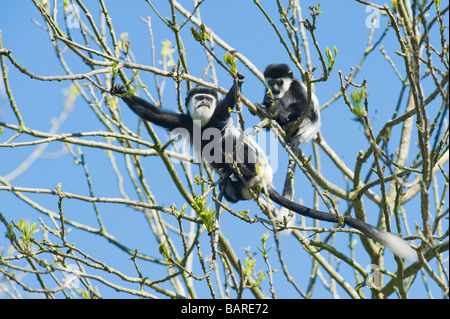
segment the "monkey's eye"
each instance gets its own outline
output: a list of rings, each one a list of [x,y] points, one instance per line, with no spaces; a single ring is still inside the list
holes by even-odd
[[[282,86],[284,82],[281,78],[280,80],[277,80],[277,84],[278,86]]]
[[[213,99],[211,96],[203,95],[196,95],[195,98],[196,101],[206,101],[210,103],[214,100]]]
[[[269,80],[268,83],[269,86],[272,87],[274,86],[275,82],[275,80]]]

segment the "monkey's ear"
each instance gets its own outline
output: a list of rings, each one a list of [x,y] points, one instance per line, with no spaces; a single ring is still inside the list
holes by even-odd
[[[289,77],[292,78],[293,78],[293,72],[291,69],[288,74]]]

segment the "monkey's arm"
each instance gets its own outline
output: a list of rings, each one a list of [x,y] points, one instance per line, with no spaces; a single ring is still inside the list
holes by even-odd
[[[235,94],[236,86],[233,84],[232,88],[229,91],[223,100],[221,100],[217,106],[217,107],[213,116],[215,120],[221,119],[225,119],[229,117],[229,114],[228,109],[234,109],[236,103]],[[242,84],[244,81],[244,77],[242,74],[238,73],[238,83],[239,89],[241,88]]]
[[[276,109],[275,102],[272,95],[268,89],[267,88],[265,95],[264,100],[262,104],[258,103],[254,103],[254,105],[258,111],[263,117],[268,118],[274,119],[277,110]],[[254,116],[256,113],[251,112]]]
[[[260,112],[263,117],[268,118],[273,118],[272,114],[268,112],[265,105],[264,104],[254,103],[254,105],[258,111],[259,112]],[[255,115],[258,113],[254,112],[250,112],[254,115]]]
[[[286,101],[282,100],[276,100],[272,108],[271,113],[275,113],[275,119],[281,126],[285,126],[285,125],[298,120],[301,116],[305,107],[304,102],[290,99],[286,99]]]
[[[162,110],[159,108],[141,98],[136,96],[132,94],[122,97],[122,100],[129,106],[131,110],[143,119],[170,130],[181,127],[185,128],[189,128],[192,121],[189,121],[189,117],[183,114],[167,111]],[[111,94],[116,95],[122,94],[125,92],[123,87],[117,86],[111,89]]]

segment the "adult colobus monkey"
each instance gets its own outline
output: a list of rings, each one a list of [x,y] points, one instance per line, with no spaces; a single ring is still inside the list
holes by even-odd
[[[235,86],[233,86],[225,97],[219,101],[217,93],[213,89],[205,88],[195,88],[189,91],[185,102],[188,113],[184,114],[161,110],[150,103],[132,94],[124,95],[125,91],[123,87],[117,85],[111,89],[111,94],[121,96],[123,101],[138,115],[142,118],[167,129],[172,132],[176,130],[184,130],[193,136],[195,130],[201,130],[202,142],[191,141],[194,151],[200,152],[201,158],[219,172],[222,178],[220,185],[221,190],[228,201],[235,202],[252,198],[252,193],[256,194],[260,191],[267,194],[275,202],[299,214],[316,219],[332,222],[338,222],[336,215],[307,208],[288,200],[277,193],[271,184],[272,172],[265,155],[262,150],[252,139],[245,135],[234,126],[231,120],[229,110],[235,107]],[[416,259],[416,252],[402,239],[392,234],[373,227],[359,220],[346,216],[342,220],[347,224],[359,230],[369,237],[388,247],[396,254],[404,258]],[[240,87],[243,82],[243,76],[238,74]]]

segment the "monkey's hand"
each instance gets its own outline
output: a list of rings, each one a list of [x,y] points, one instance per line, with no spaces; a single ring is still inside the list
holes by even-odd
[[[254,114],[252,115],[256,115],[256,113],[259,113],[266,118],[272,118],[271,114],[269,113],[264,105],[258,103],[254,103],[255,106],[257,110],[258,111]]]
[[[267,109],[268,108],[271,107],[274,103],[274,99],[272,94],[268,91],[265,95],[263,103]]]
[[[117,84],[110,89],[110,94],[114,96],[120,96],[126,93],[124,86]]]

